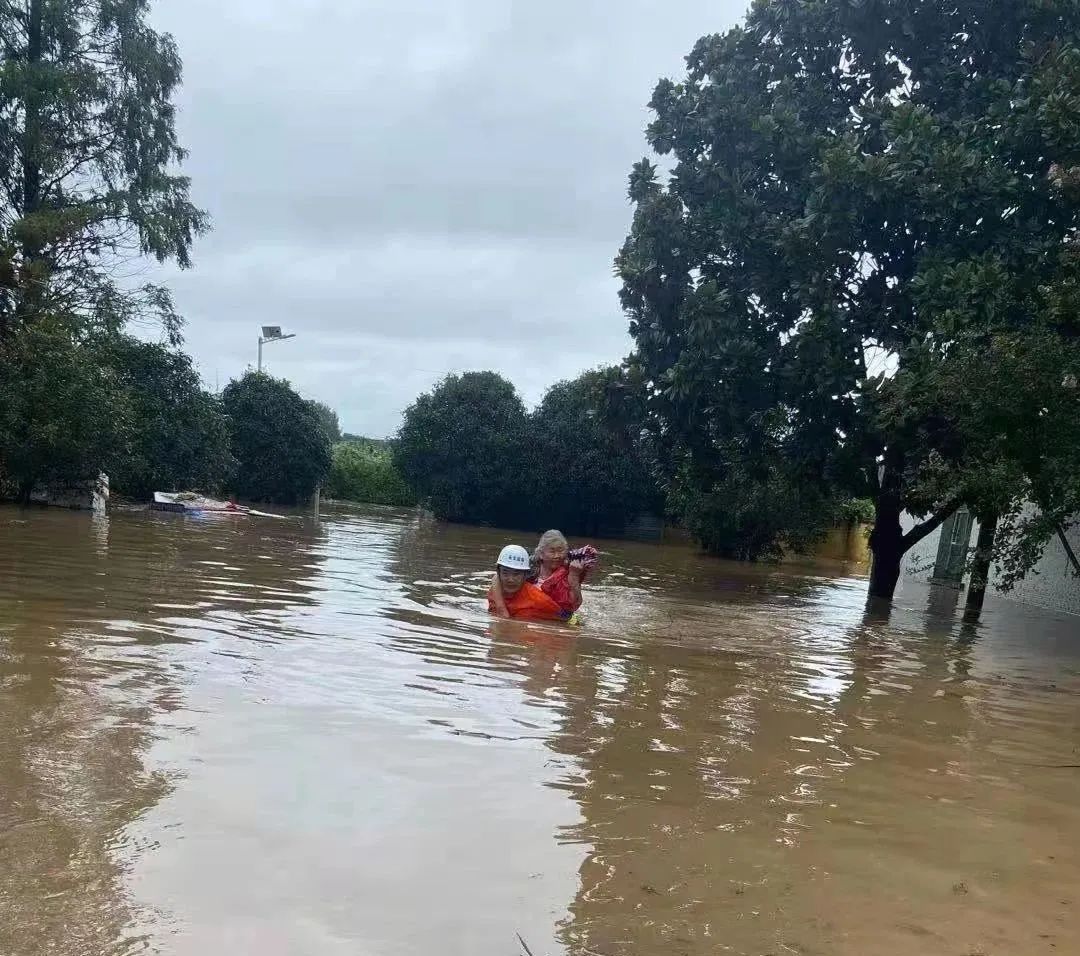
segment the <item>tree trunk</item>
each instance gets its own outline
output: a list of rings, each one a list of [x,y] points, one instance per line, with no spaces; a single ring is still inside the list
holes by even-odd
[[[985,597],[998,519],[997,513],[990,513],[979,517],[980,524],[976,547],[972,563],[971,577],[967,597],[965,611],[966,615],[977,616],[982,608]]]
[[[33,479],[24,479],[19,483],[17,495],[17,503],[23,506],[28,506],[31,502],[31,495],[36,483]]]
[[[1061,523],[1056,523],[1055,527],[1057,535],[1075,574],[1080,577],[1080,563],[1067,537],[1065,529]]]
[[[875,504],[875,523],[869,539],[869,545],[872,552],[872,561],[869,588],[870,599],[891,601],[900,575],[901,563],[905,548],[900,520],[900,484],[904,460],[896,452],[887,452]]]
[[[869,542],[873,555],[869,587],[869,595],[872,600],[888,601],[892,599],[900,575],[903,556],[911,548],[939,528],[946,519],[963,503],[963,496],[958,494],[943,502],[936,512],[925,518],[905,533],[901,525],[904,455],[888,449],[881,469],[877,495],[875,499],[875,523]]]
[[[870,598],[892,600],[899,579],[904,551],[901,528],[898,514],[892,517],[884,516],[879,513],[871,536],[870,545],[873,554],[869,586],[869,594]]]
[[[24,104],[25,114],[21,148],[22,156],[21,171],[22,187],[20,215],[25,221],[41,211],[42,204],[42,100],[40,66],[44,56],[43,27],[43,0],[31,0],[27,13],[26,79],[28,84]],[[36,318],[44,298],[44,284],[46,280],[41,268],[43,246],[40,233],[41,223],[31,222],[21,245],[21,315],[16,315],[16,328],[20,319],[25,323]]]

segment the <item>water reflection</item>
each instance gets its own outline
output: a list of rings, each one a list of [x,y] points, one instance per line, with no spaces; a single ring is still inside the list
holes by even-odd
[[[0,953],[123,953],[141,949],[146,940],[132,928],[148,920],[126,887],[132,860],[155,844],[155,835],[135,835],[131,826],[169,794],[178,781],[177,768],[156,766],[149,756],[159,738],[184,730],[182,687],[188,662],[160,651],[159,644],[212,639],[242,625],[249,638],[282,607],[303,599],[305,565],[294,535],[254,540],[223,524],[212,531],[176,516],[105,516],[0,509],[0,833]],[[228,577],[243,567],[244,587]]]
[[[94,629],[95,607],[70,599],[68,574],[73,572],[95,592],[105,573],[109,544],[109,522],[103,517],[61,524],[65,532],[50,542],[47,566],[48,587],[29,566],[31,523],[10,512],[3,514],[4,589],[0,625],[0,848],[1,952],[27,954],[54,952],[112,952],[120,949],[134,914],[123,888],[123,863],[115,851],[125,844],[124,826],[168,792],[168,776],[149,770],[143,761],[153,711],[172,707],[175,688],[157,663],[130,670],[93,654],[83,640]]]
[[[866,607],[863,583],[809,568],[755,569],[702,560],[690,550],[613,544],[588,597],[585,629],[491,621],[481,599],[503,533],[441,526],[417,514],[359,509],[310,520],[193,522],[176,516],[116,513],[103,521],[61,513],[0,511],[0,902],[0,953],[160,951],[166,953],[514,953],[519,932],[535,953],[863,953],[1068,951],[1079,933],[1067,887],[1080,881],[1080,811],[1075,798],[1080,681],[1075,622],[993,603],[978,623],[963,620],[953,594],[904,593],[894,608]]]
[[[1053,834],[1012,815],[1016,789],[1028,783],[1024,769],[997,767],[1004,734],[1032,744],[1023,728],[1002,722],[997,706],[1017,706],[987,693],[967,694],[959,686],[972,675],[976,636],[931,605],[924,632],[908,629],[918,620],[900,610],[891,624],[876,608],[860,615],[852,602],[846,627],[836,606],[815,608],[788,606],[789,639],[773,651],[718,624],[732,658],[705,668],[681,647],[647,648],[630,660],[583,641],[556,672],[546,647],[529,655],[530,690],[567,701],[568,717],[550,744],[578,764],[562,783],[582,807],[583,821],[561,835],[589,847],[578,893],[560,935],[569,952],[760,952],[763,945],[794,952],[908,952],[921,940],[993,939],[1030,952],[1037,941],[1075,938],[1071,902],[1055,899],[1053,870],[1062,863]],[[1076,827],[1076,817],[1059,780],[1048,778],[1042,804],[1062,825]],[[976,891],[982,904],[1006,908],[1017,923],[988,937],[983,905],[971,905]],[[1012,839],[1034,857],[1021,863],[1006,849]],[[987,825],[1008,830],[1005,840],[988,840]],[[1018,906],[1013,895],[1034,891],[1036,898]],[[1074,857],[1057,876],[1076,876]],[[1050,725],[1041,727],[1044,747],[1054,738]],[[543,672],[550,675],[550,686],[534,683]]]
[[[560,929],[560,940],[570,952],[760,952],[763,944],[782,952],[908,952],[921,940],[987,939],[984,907],[970,905],[973,885],[1029,925],[991,937],[1017,948],[1060,938],[1064,904],[1051,900],[1045,875],[1009,864],[1000,844],[986,847],[984,823],[1004,813],[1016,839],[1050,847],[1053,836],[1017,826],[1008,806],[1023,767],[1002,775],[995,758],[1006,749],[1036,746],[986,673],[978,673],[978,646],[988,627],[956,620],[957,592],[918,593],[894,607],[865,606],[862,583],[699,565],[685,552],[668,567],[638,574],[616,554],[608,580],[591,596],[589,626],[578,638],[513,624],[489,626],[491,662],[519,670],[527,700],[560,716],[548,743],[560,756],[560,778],[548,784],[570,793],[582,809],[582,821],[560,829],[559,839],[589,848],[580,869],[580,888]],[[1016,610],[1000,605],[994,642],[1000,650],[1011,644]],[[420,606],[451,605],[445,586],[417,584]],[[1046,780],[1051,806],[1073,828],[1077,820],[1060,796],[1062,780]],[[1042,888],[1033,910],[1009,904],[1004,897],[1021,886]],[[1040,620],[1045,645],[1060,647],[1067,620]],[[1061,747],[1048,723],[1035,734],[1042,747]],[[1043,646],[1022,663],[1053,671]],[[1063,669],[1076,693],[1075,645]],[[980,787],[983,803],[973,818],[973,788]],[[1049,852],[1037,862],[1058,866],[1062,859]]]

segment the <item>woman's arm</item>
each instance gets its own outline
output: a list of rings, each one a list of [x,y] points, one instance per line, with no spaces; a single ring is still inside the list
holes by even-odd
[[[508,618],[510,617],[501,588],[498,573],[493,574],[492,581],[487,595],[489,603],[489,609],[491,613],[499,617]]]
[[[581,586],[581,581],[582,575],[585,565],[579,561],[574,561],[569,564],[567,579],[568,585],[572,599],[572,604],[571,611],[577,611],[580,607],[583,601]]]

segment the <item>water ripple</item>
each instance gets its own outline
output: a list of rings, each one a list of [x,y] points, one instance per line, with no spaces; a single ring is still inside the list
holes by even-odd
[[[889,614],[866,610],[863,581],[805,568],[753,568],[703,559],[690,550],[607,543],[602,570],[588,586],[583,629],[491,621],[483,609],[490,564],[505,535],[439,525],[415,513],[350,508],[323,519],[201,521],[134,511],[106,517],[0,509],[0,953],[219,952],[225,939],[231,952],[439,951],[447,939],[468,940],[469,953],[511,953],[520,931],[537,953],[716,953],[788,952],[870,953],[951,952],[1062,952],[1080,937],[1066,887],[1080,884],[1080,804],[1075,800],[1080,732],[1080,652],[1076,622],[992,601],[981,625],[964,624],[947,599],[904,591]]]

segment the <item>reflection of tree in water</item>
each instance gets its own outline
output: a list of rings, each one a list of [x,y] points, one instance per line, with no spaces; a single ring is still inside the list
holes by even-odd
[[[581,869],[581,886],[562,934],[571,952],[588,947],[604,953],[643,951],[694,944],[711,947],[696,908],[719,895],[731,896],[735,886],[721,874],[737,834],[770,842],[788,838],[793,814],[809,796],[805,780],[793,781],[784,771],[802,761],[791,738],[805,735],[809,721],[797,711],[765,713],[761,682],[782,678],[782,667],[763,657],[747,672],[734,655],[713,660],[669,645],[648,648],[628,659],[619,656],[579,657],[577,670],[584,687],[566,690],[568,715],[551,744],[558,752],[573,755],[582,767],[581,779],[567,786],[581,807],[583,822],[567,830],[562,837],[592,847]]]
[[[927,703],[945,696],[943,686],[966,675],[970,669],[975,636],[957,626],[952,616],[956,606],[956,592],[932,593],[922,613],[917,614],[871,601],[860,622],[848,631],[851,650],[851,682],[840,698],[840,708],[852,727],[872,730],[885,721],[902,726],[925,725]]]
[[[558,838],[590,847],[580,873],[580,890],[559,933],[571,952],[661,951],[682,941],[711,952],[715,943],[702,926],[701,912],[714,912],[718,893],[730,901],[732,917],[739,913],[735,876],[724,869],[734,846],[793,844],[804,824],[800,815],[818,803],[819,776],[839,773],[851,762],[830,746],[840,731],[835,715],[836,699],[814,690],[819,673],[805,673],[784,655],[793,616],[804,615],[832,586],[825,579],[702,562],[683,549],[627,549],[608,556],[603,580],[588,595],[586,628],[578,633],[489,621],[486,666],[523,675],[520,687],[548,725],[553,707],[557,715],[547,743],[561,757],[559,786],[578,802],[583,820]],[[454,616],[455,597],[478,591],[479,583],[465,577],[488,541],[492,549],[504,536],[419,525],[400,536],[393,572],[401,581],[407,599],[387,616],[405,625],[389,643],[434,665],[455,661],[473,668],[477,632]]]
[[[382,596],[386,604],[381,617],[400,626],[391,628],[390,644],[407,653],[422,651],[431,644],[430,637],[458,633],[478,634],[487,624],[485,598],[496,556],[509,533],[492,529],[445,524],[418,510],[396,521],[397,532],[389,542],[386,558],[388,586]]]
[[[721,940],[751,945],[782,938],[798,907],[784,911],[801,877],[814,877],[798,850],[810,832],[828,826],[830,796],[843,790],[845,778],[878,759],[873,749],[879,724],[892,721],[904,728],[922,727],[921,712],[943,682],[958,674],[957,642],[938,631],[916,641],[914,632],[893,633],[879,615],[854,608],[818,620],[815,602],[796,600],[779,621],[758,609],[758,634],[737,605],[725,622],[725,608],[716,609],[709,632],[688,636],[679,644],[669,641],[626,647],[583,634],[577,642],[555,643],[547,637],[499,635],[489,654],[503,665],[514,665],[526,676],[525,691],[561,706],[561,720],[548,745],[570,760],[560,785],[578,802],[583,819],[559,837],[590,847],[580,872],[580,888],[560,933],[571,953],[715,952]],[[956,735],[971,721],[969,712],[953,701],[938,709],[943,734]]]
[[[60,512],[0,512],[0,607],[0,868],[0,952],[31,956],[48,952],[74,956],[123,950],[137,913],[124,882],[133,858],[148,848],[137,844],[130,827],[174,786],[168,770],[154,769],[147,756],[157,736],[155,721],[181,708],[185,664],[162,645],[197,637],[198,621],[217,620],[210,629],[228,633],[226,622],[254,612],[273,613],[278,606],[307,602],[303,582],[312,575],[308,549],[274,531],[203,526],[137,514],[95,518]]]
[[[107,561],[107,547],[102,544],[101,522],[66,517],[43,542],[35,542],[33,525],[20,529],[24,575],[32,574],[35,560],[48,561],[51,593],[42,595],[25,577],[13,581],[2,557],[6,611],[0,635],[0,781],[0,952],[27,954],[54,952],[73,954],[111,951],[132,916],[123,888],[122,835],[124,827],[169,791],[166,777],[146,771],[142,758],[150,743],[152,713],[172,696],[167,670],[148,659],[138,669],[115,668],[84,653],[83,641],[94,633],[93,591],[84,590],[65,574],[62,563],[76,563],[86,582],[98,577]]]
[[[581,821],[559,832],[558,839],[585,846],[579,888],[558,931],[569,952],[611,955],[644,952],[782,951],[789,942],[829,951],[830,917],[857,926],[874,922],[843,904],[844,893],[864,900],[875,885],[873,841],[879,833],[917,831],[943,810],[920,792],[935,765],[986,744],[976,705],[961,687],[973,668],[974,645],[949,608],[932,605],[927,613],[863,611],[863,586],[777,571],[768,572],[697,563],[683,551],[670,556],[661,548],[642,555],[616,550],[586,607],[588,624],[576,637],[551,629],[487,622],[475,612],[484,581],[478,558],[506,539],[501,533],[418,525],[407,527],[392,548],[391,575],[400,585],[400,601],[386,611],[390,647],[425,660],[432,677],[415,688],[453,695],[451,679],[477,680],[443,722],[454,732],[515,733],[512,721],[483,709],[491,687],[476,676],[481,667],[515,674],[549,746],[555,753],[552,785],[568,793],[580,809]],[[913,891],[900,867],[875,878],[893,891],[874,895],[877,905]],[[918,834],[901,850],[929,866],[941,849]]]

